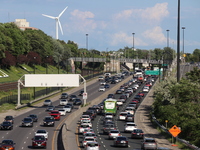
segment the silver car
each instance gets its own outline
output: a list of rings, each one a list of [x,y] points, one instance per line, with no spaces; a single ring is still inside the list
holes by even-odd
[[[100,150],[100,144],[99,146],[98,142],[87,142],[86,147],[85,149],[88,150]]]
[[[108,135],[108,139],[114,139],[119,136],[121,136],[120,131],[116,130],[110,130]]]
[[[44,101],[43,104],[45,106],[47,106],[52,105],[52,101],[49,99],[48,99]]]
[[[153,138],[144,138],[142,144],[141,145],[141,149],[146,149],[144,150],[148,149],[151,149],[156,150],[157,148],[157,143],[155,139]]]

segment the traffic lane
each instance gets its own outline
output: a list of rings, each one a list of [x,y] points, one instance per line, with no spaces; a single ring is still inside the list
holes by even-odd
[[[13,130],[9,131],[5,131],[1,132],[2,139],[13,139],[16,144],[16,149],[23,149],[30,148],[31,146],[31,140],[34,136],[34,132],[35,132],[39,129],[46,129],[49,133],[49,138],[47,142],[48,148],[52,149],[51,148],[51,144],[49,144],[52,139],[54,131],[55,133],[55,129],[56,128],[59,121],[56,121],[56,122],[55,127],[47,127],[43,127],[43,120],[45,116],[49,116],[48,112],[44,111],[46,110],[46,107],[40,106],[33,106],[32,109],[34,109],[23,114],[16,117],[15,116],[15,121]],[[21,127],[21,123],[23,118],[27,117],[30,114],[36,114],[38,117],[38,122],[34,123],[34,125],[32,128],[28,127],[27,128]],[[52,105],[57,106],[59,105],[59,95],[52,98],[55,100]],[[95,85],[91,85],[88,87],[95,87],[96,83],[93,84]],[[75,109],[72,110],[74,111],[79,108],[77,107],[79,106],[75,106]],[[90,89],[95,90],[91,88],[88,88],[89,93],[91,92]],[[67,117],[67,116],[68,115],[64,116]],[[63,118],[65,117],[60,117]]]
[[[126,103],[124,103],[122,107],[118,110],[114,120],[115,120],[116,128],[120,131],[122,135],[128,137],[129,141],[129,147],[125,149],[132,149],[134,148],[139,149],[141,146],[141,140],[139,139],[131,139],[131,133],[124,133],[124,126],[125,122],[123,121],[118,121],[118,118],[119,112],[123,111],[126,107],[131,99],[141,90],[144,85],[143,83],[132,96],[128,99]],[[112,150],[113,149],[120,149],[123,147],[114,147],[113,145],[113,141],[115,140],[108,140],[108,135],[103,134],[103,126],[102,119],[103,121],[103,116],[98,116],[100,117],[95,119],[93,123],[96,128],[94,128],[95,132],[98,136],[98,139],[103,147],[106,149]],[[121,94],[115,94],[116,99],[118,99],[119,98]],[[97,121],[95,120],[97,119]]]

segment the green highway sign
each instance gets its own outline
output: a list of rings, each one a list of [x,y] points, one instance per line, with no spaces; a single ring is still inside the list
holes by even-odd
[[[162,71],[156,70],[146,70],[145,73],[147,75],[158,75],[162,74]]]

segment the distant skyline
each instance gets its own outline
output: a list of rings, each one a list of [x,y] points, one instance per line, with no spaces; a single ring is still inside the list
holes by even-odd
[[[169,36],[169,46],[176,50],[177,48],[177,11],[178,0],[153,0],[149,1],[145,0],[128,0],[124,1],[118,0],[108,0],[110,1],[103,0],[99,1],[95,0],[70,0],[35,0],[31,1],[23,0],[1,0],[0,11],[0,23],[13,22],[17,19],[25,19],[30,23],[30,27],[38,28],[48,35],[56,39],[55,20],[42,16],[42,14],[53,16],[57,16],[62,12],[64,8],[68,6],[67,10],[63,14],[60,18],[60,22],[63,30],[63,36],[58,28],[59,40],[63,40],[66,42],[69,40],[73,41],[78,44],[79,48],[86,48],[86,34],[88,34],[88,49],[95,49],[101,51],[116,51],[125,47],[133,47],[133,37],[132,33],[134,33],[134,48],[139,49],[144,49],[148,50],[158,48],[162,49],[167,46],[167,29]],[[181,27],[186,27],[184,28],[184,49],[185,53],[192,53],[196,49],[200,49],[200,0],[180,0],[181,4]],[[183,29],[181,28],[180,37],[181,42],[180,51],[183,51]]]

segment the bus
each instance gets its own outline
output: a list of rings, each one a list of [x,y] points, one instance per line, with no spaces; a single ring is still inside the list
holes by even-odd
[[[117,111],[117,100],[116,99],[108,98],[110,99],[106,99],[104,102],[104,113],[113,113],[111,114],[115,115]]]

